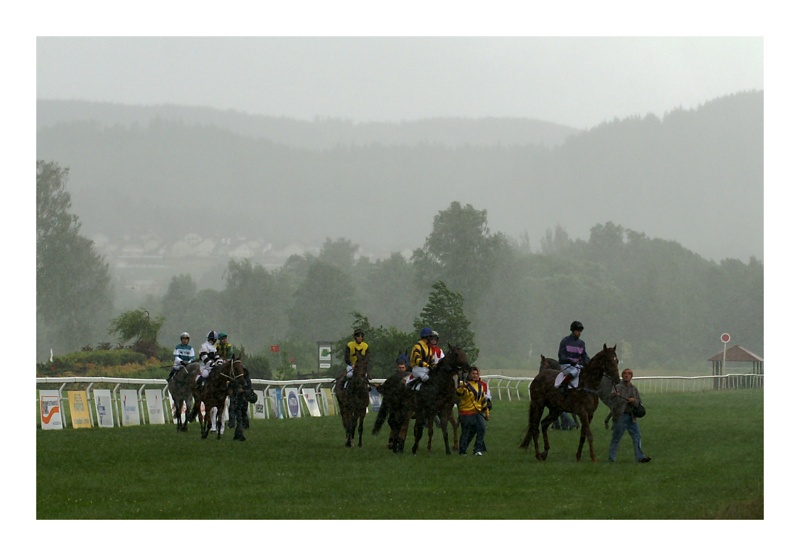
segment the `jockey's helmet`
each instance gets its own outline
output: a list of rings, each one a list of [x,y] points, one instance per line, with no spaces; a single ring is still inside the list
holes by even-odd
[[[212,342],[217,340],[218,338],[217,334],[215,331],[211,330],[208,334],[207,336],[207,340]]]
[[[220,339],[227,338],[227,333],[225,332],[220,332],[217,334],[217,338]]]
[[[359,328],[355,330],[353,334],[353,337],[362,336],[363,338],[364,334],[364,333],[362,329]]]
[[[579,321],[573,321],[570,326],[570,331],[573,331],[578,330],[582,331],[584,328],[583,324]]]
[[[427,338],[431,336],[433,332],[430,327],[425,327],[421,330],[420,334],[420,338],[425,339],[423,338]]]
[[[187,338],[185,339],[190,339],[190,334],[189,336],[188,332],[184,332],[180,335],[180,339],[182,339]]]
[[[439,335],[437,331],[433,330],[432,329],[431,336],[432,337],[437,339],[437,340],[439,339]]]

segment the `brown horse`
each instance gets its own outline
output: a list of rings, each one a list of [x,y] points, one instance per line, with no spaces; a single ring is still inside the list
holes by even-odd
[[[200,369],[200,363],[194,362],[187,365],[181,365],[179,370],[175,372],[168,382],[168,388],[174,403],[174,418],[176,419],[178,432],[186,432],[188,429],[188,413],[192,408],[193,396],[192,392],[194,383],[197,375]],[[187,411],[187,417],[184,418],[183,408],[184,403]]]
[[[561,413],[565,411],[575,414],[581,421],[581,433],[576,457],[577,461],[581,460],[583,445],[588,438],[591,461],[597,462],[590,425],[595,411],[598,405],[598,396],[606,398],[609,392],[601,392],[601,388],[609,388],[620,381],[616,351],[616,346],[608,347],[604,344],[603,349],[595,355],[580,372],[578,387],[569,389],[564,395],[554,384],[560,371],[549,368],[548,362],[543,354],[539,373],[531,383],[529,415],[527,433],[520,446],[526,450],[533,438],[536,452],[536,460],[545,461],[549,450],[548,429]],[[538,440],[540,428],[543,436],[544,451],[540,453]],[[541,418],[546,407],[549,411],[547,417]],[[603,382],[603,377],[611,379]]]
[[[369,403],[368,358],[356,351],[356,361],[353,367],[353,378],[338,377],[335,387],[335,391],[344,428],[346,432],[345,447],[352,447],[355,439],[356,427],[358,431],[358,446],[362,447],[363,424]]]
[[[245,373],[244,368],[240,360],[229,359],[211,369],[204,386],[199,389],[195,383],[194,387],[195,403],[189,418],[190,422],[200,411],[200,403],[205,405],[205,415],[201,422],[201,438],[207,438],[211,428],[212,414],[216,414],[216,423],[217,439],[221,437],[223,429],[223,414],[225,407],[225,403],[231,387],[245,387],[244,377]]]
[[[423,382],[418,390],[412,390],[413,410],[416,418],[414,429],[414,442],[411,453],[416,454],[423,431],[426,427],[432,432],[436,416],[440,418],[442,431],[446,454],[451,454],[447,424],[452,416],[455,394],[454,376],[469,369],[471,364],[462,348],[448,344],[448,350],[442,360],[429,371],[429,380]],[[407,414],[407,419],[411,419],[411,414]]]
[[[381,398],[381,404],[372,431],[373,435],[378,435],[384,423],[388,423],[390,431],[387,447],[394,452],[402,451],[402,444],[406,437],[408,422],[406,416],[411,410],[412,399],[410,390],[406,386],[406,377],[402,374],[396,373],[384,381],[378,388]]]

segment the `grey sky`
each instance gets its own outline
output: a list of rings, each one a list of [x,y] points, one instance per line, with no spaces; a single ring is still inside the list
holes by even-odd
[[[742,91],[764,88],[763,38],[757,37],[636,37],[515,37],[248,37],[170,38],[147,37],[41,37],[37,39],[37,98],[106,101],[129,104],[174,104],[206,106],[257,114],[305,119],[332,117],[360,121],[394,121],[438,117],[526,117],[585,129],[615,118],[653,113],[659,116],[678,107],[691,108],[717,97]]]

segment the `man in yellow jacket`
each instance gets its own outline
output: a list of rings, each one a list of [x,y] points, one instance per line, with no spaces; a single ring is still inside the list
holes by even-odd
[[[457,388],[458,401],[459,421],[462,430],[459,445],[459,455],[466,455],[470,443],[475,438],[473,454],[480,457],[487,449],[485,443],[485,434],[490,411],[492,406],[490,390],[487,383],[481,380],[479,367],[472,366],[466,381],[460,382]]]

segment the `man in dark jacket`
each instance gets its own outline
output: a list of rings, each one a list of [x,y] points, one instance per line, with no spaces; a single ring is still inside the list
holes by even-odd
[[[622,371],[622,383],[615,386],[614,391],[617,401],[613,404],[612,411],[613,425],[611,442],[609,452],[609,461],[615,462],[619,444],[625,431],[629,432],[633,441],[636,462],[646,463],[652,459],[644,454],[641,444],[641,435],[636,418],[632,411],[633,407],[642,404],[638,389],[632,383],[633,371],[628,368]]]

